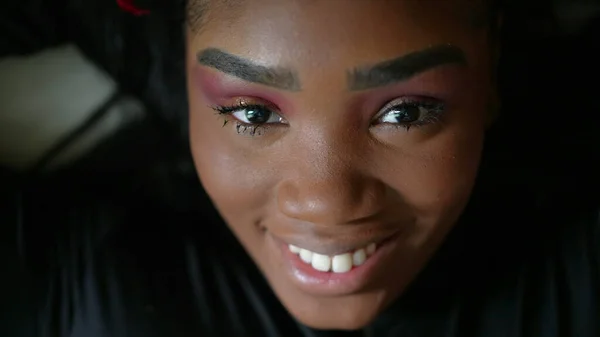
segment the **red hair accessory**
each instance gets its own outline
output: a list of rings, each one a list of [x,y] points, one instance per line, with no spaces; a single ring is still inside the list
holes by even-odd
[[[119,7],[123,10],[132,14],[136,16],[141,16],[145,15],[150,14],[149,10],[137,8],[133,3],[133,0],[117,0],[117,3]]]

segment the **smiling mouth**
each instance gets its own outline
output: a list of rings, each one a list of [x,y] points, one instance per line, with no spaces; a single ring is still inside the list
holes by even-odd
[[[281,270],[288,275],[291,281],[305,293],[320,296],[343,296],[363,291],[369,287],[375,282],[379,282],[380,277],[386,273],[386,269],[394,262],[394,253],[400,244],[400,231],[379,240],[374,240],[357,248],[348,247],[346,251],[337,251],[331,246],[323,248],[320,253],[299,246],[287,243],[273,235],[268,235],[268,241],[274,254],[275,264],[278,268],[285,267]],[[324,253],[328,250],[333,253]]]
[[[325,255],[313,252],[309,250],[292,245],[288,245],[289,251],[299,256],[302,261],[316,270],[322,272],[345,273],[365,263],[367,259],[375,253],[377,246],[375,243],[370,243],[364,247],[356,249],[352,251],[332,256]]]

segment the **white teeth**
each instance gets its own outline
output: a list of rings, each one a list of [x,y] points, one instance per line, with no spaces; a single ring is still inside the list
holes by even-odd
[[[332,262],[332,271],[335,273],[343,273],[347,272],[351,270],[353,265],[353,261],[352,254],[348,253],[345,254],[337,255],[333,257]]]
[[[331,258],[328,256],[315,253],[313,253],[312,256],[312,262],[311,264],[313,268],[319,271],[326,272],[330,271],[331,265]]]
[[[354,267],[362,265],[376,250],[376,243],[372,243],[363,248],[358,249],[352,252],[342,254],[332,257],[312,252],[308,250],[292,245],[288,246],[290,251],[295,254],[299,255],[300,259],[306,263],[309,264],[315,269],[322,272],[327,272],[331,271],[335,273],[344,273],[350,271]]]
[[[306,263],[310,264],[312,260],[313,254],[312,252],[304,249],[300,249],[299,255],[302,260]]]
[[[352,257],[353,259],[353,265],[355,266],[359,266],[363,264],[366,260],[366,258],[367,258],[365,249],[360,249],[356,251],[355,251]]]

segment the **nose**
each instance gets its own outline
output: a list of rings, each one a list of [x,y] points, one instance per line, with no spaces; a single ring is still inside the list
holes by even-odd
[[[316,157],[312,160],[305,160],[306,156],[300,156],[298,160],[294,161],[292,170],[294,173],[291,178],[285,180],[279,184],[277,191],[277,201],[280,212],[288,217],[317,225],[333,226],[337,225],[357,223],[364,221],[380,213],[385,205],[386,193],[386,188],[384,183],[362,172],[354,160],[349,156],[325,154]]]

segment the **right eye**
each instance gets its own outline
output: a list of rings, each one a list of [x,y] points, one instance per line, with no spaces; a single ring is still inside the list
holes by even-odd
[[[222,106],[215,108],[221,115],[230,115],[243,124],[255,125],[281,123],[286,122],[281,116],[265,105],[258,105],[260,104],[251,105],[239,104],[241,105],[229,106]]]
[[[415,98],[405,98],[403,97],[392,101],[385,106],[380,114],[376,118],[376,124],[388,124],[404,128],[408,130],[413,127],[423,126],[437,122],[441,117],[445,110],[445,106],[443,102],[431,99]]]
[[[253,106],[247,106],[239,109],[232,112],[231,115],[243,123],[250,124],[265,124],[280,123],[284,120],[282,117],[267,107],[265,106],[255,105]]]

